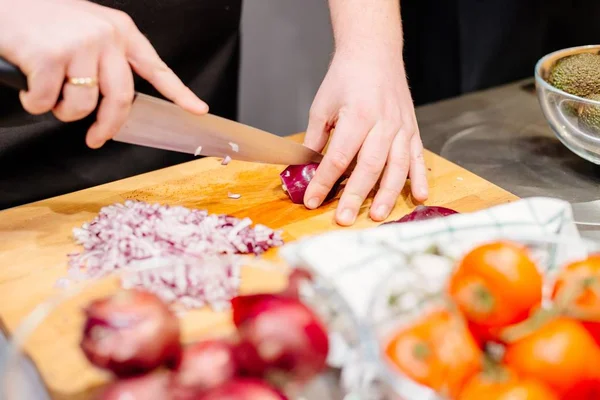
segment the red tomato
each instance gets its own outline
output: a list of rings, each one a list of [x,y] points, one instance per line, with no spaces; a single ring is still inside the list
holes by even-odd
[[[590,256],[585,260],[574,262],[565,266],[559,275],[553,291],[553,299],[566,309],[567,314],[575,318],[582,320],[582,324],[592,335],[595,339],[596,343],[600,345],[600,254]]]
[[[599,398],[598,385],[598,371],[600,371],[600,350],[596,345],[593,338],[579,322],[565,317],[561,317],[549,321],[537,330],[507,346],[503,361],[520,376],[537,380],[546,384],[554,390],[564,399],[590,400]]]
[[[541,302],[542,290],[542,277],[535,264],[528,255],[527,249],[520,245],[504,241],[498,241],[479,246],[470,251],[460,262],[450,279],[448,289],[449,294],[469,322],[471,330],[483,341],[494,338],[499,328],[519,322],[527,318],[531,309]]]
[[[465,381],[480,370],[483,355],[462,320],[448,311],[435,311],[427,315],[416,323],[396,333],[385,349],[389,361],[407,376],[415,381],[453,398],[457,395]]]
[[[481,373],[474,376],[465,386],[458,397],[458,400],[558,400],[557,395],[546,385],[541,382],[529,378],[522,379],[518,377],[514,371],[505,368],[501,368],[491,373]]]

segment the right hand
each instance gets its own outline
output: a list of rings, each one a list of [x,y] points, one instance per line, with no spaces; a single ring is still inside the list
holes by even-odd
[[[134,95],[134,84],[132,70],[152,84],[160,93],[184,109],[196,114],[205,114],[209,107],[187,88],[173,72],[161,59],[149,41],[137,28],[134,22],[126,13],[82,0],[0,0],[0,54],[20,68],[27,77],[29,91],[19,93],[24,110],[36,115],[51,111],[60,121],[69,122],[87,117],[97,106],[100,92],[103,96],[97,114],[97,119],[87,132],[86,143],[93,148],[98,148],[115,135],[125,121],[130,110]],[[97,79],[99,85],[94,87],[65,84],[65,78],[88,77]],[[57,103],[61,90],[63,98]]]

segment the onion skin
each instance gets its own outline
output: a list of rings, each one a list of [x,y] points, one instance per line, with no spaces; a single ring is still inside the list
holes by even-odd
[[[80,345],[88,360],[95,366],[109,370],[119,377],[127,377],[146,373],[162,365],[176,368],[181,356],[179,320],[157,296],[149,292],[133,289],[122,291],[112,296],[93,301],[85,310],[86,320],[82,339]]]
[[[196,400],[289,400],[284,395],[264,382],[256,379],[246,378],[237,378],[217,388],[212,390],[197,398]]]
[[[426,220],[449,216],[449,215],[458,214],[458,212],[454,210],[448,208],[437,206],[427,206],[419,205],[410,213],[395,221],[391,221],[383,223],[382,225],[400,223]]]
[[[304,204],[304,197],[307,187],[314,176],[319,163],[308,163],[310,164],[296,165],[291,165],[281,172],[280,175],[283,189],[294,204]],[[336,196],[341,184],[346,178],[346,176],[342,176],[333,186],[331,190],[323,201],[323,204],[331,200]]]
[[[222,385],[234,378],[237,371],[237,366],[235,360],[234,346],[226,340],[206,340],[208,341],[199,342],[189,346],[184,349],[181,361],[178,367],[173,373],[171,381],[171,386],[173,398],[177,400],[192,400],[196,399],[198,395]]]
[[[169,374],[161,372],[159,373],[153,373],[114,381],[105,388],[97,399],[102,400],[169,400],[172,398],[168,390]]]
[[[328,336],[324,325],[312,311],[297,299],[275,294],[256,294],[258,295],[238,296],[232,300],[234,322],[238,329],[240,341],[236,349],[236,358],[241,371],[246,375],[262,377],[276,375],[290,381],[301,383],[308,381],[324,370],[329,349]]]

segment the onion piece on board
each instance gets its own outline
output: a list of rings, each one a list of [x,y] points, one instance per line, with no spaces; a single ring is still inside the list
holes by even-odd
[[[458,214],[458,212],[454,210],[448,208],[436,206],[429,206],[419,205],[410,213],[395,221],[391,221],[383,223],[382,225],[415,221],[427,220],[436,218],[450,216],[448,215]]]
[[[298,165],[291,165],[281,172],[280,176],[282,184],[282,188],[294,204],[303,204],[306,190],[310,182],[313,178],[319,163],[308,163],[310,164]],[[334,185],[332,189],[323,202],[323,204],[333,199],[337,194],[341,184],[347,177],[343,175]]]

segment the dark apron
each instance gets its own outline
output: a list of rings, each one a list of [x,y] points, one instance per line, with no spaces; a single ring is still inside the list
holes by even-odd
[[[14,206],[74,191],[191,160],[193,156],[123,144],[109,141],[99,150],[92,150],[86,147],[84,139],[87,129],[93,121],[92,117],[74,123],[66,124],[59,122],[51,115],[33,117],[23,111],[18,100],[18,92],[0,87],[0,209]],[[140,30],[147,36],[163,59],[195,93],[209,104],[212,113],[232,119],[237,118],[237,99],[239,56],[239,26],[241,14],[241,0],[178,0],[162,1],[152,0],[113,0],[96,2],[120,9],[131,15]],[[160,96],[150,85],[136,77],[136,90],[156,96]]]
[[[600,1],[591,0],[402,0],[401,4],[405,36],[405,63],[414,100],[417,105],[499,85],[532,76],[535,64],[543,55],[558,49],[580,45],[600,43]]]

